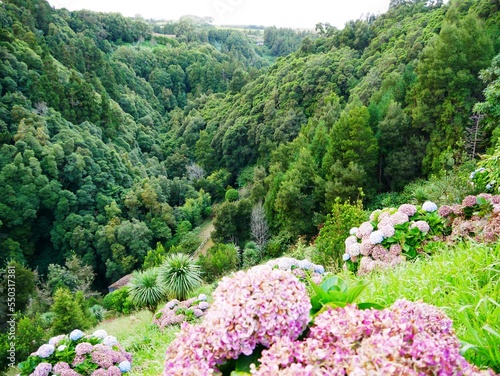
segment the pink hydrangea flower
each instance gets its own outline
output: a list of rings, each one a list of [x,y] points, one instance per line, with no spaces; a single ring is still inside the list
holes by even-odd
[[[207,375],[217,372],[217,364],[226,359],[235,359],[241,354],[250,355],[258,344],[268,347],[279,338],[284,337],[295,339],[303,332],[309,320],[310,303],[306,288],[293,274],[283,270],[260,267],[254,267],[246,272],[240,271],[229,277],[224,277],[214,292],[212,305],[208,310],[203,322],[198,325],[183,324],[180,333],[167,350],[164,375]]]
[[[472,207],[476,205],[477,204],[476,197],[477,196],[469,195],[463,199],[462,204],[465,207]]]
[[[410,217],[414,215],[417,211],[417,209],[415,205],[409,204],[403,204],[399,207],[398,211],[403,213],[409,216]]]
[[[451,207],[447,205],[442,205],[438,210],[438,214],[443,217],[445,218],[452,214],[453,212],[452,208]]]
[[[356,234],[356,236],[360,239],[366,236],[369,236],[373,230],[373,226],[370,222],[366,221],[368,222],[364,222],[360,225]]]
[[[429,232],[430,228],[429,224],[425,221],[420,220],[415,222],[411,225],[411,228],[417,227],[421,232],[425,233]]]
[[[384,226],[379,226],[379,229],[382,233],[384,237],[384,238],[388,238],[394,236],[395,232],[395,230],[393,226],[389,224]]]
[[[406,214],[402,212],[399,211],[390,216],[390,218],[391,224],[394,226],[401,224],[403,224],[409,221],[409,216]]]

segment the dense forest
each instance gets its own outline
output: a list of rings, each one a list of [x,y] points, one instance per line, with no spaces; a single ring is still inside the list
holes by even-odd
[[[215,216],[214,241],[242,246],[251,239],[250,222],[256,215],[269,225],[269,254],[275,254],[301,236],[313,240],[336,200],[360,200],[374,208],[382,193],[401,191],[409,182],[451,170],[493,148],[499,139],[500,2],[495,0],[455,1],[393,0],[387,13],[349,22],[341,29],[318,23],[315,32],[300,32],[289,29],[244,30],[217,28],[204,18],[184,17],[177,22],[162,23],[110,14],[52,9],[44,0],[6,0],[0,3],[0,263],[14,260],[46,277],[50,265],[62,265],[74,255],[97,274],[95,288],[101,289],[126,274],[142,266],[150,250],[159,248],[191,253],[199,246],[195,228],[208,216]],[[233,201],[225,198],[236,188],[240,193]]]

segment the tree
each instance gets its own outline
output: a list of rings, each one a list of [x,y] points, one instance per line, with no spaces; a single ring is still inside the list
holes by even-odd
[[[269,229],[265,215],[264,206],[263,208],[262,202],[260,202],[252,208],[251,219],[250,225],[251,229],[251,234],[257,245],[261,253],[269,238]]]
[[[415,103],[412,109],[413,124],[425,132],[428,136],[427,152],[423,162],[423,168],[426,173],[437,172],[442,169],[451,168],[460,158],[463,149],[462,142],[465,128],[469,121],[469,117],[474,104],[481,96],[483,85],[478,79],[479,72],[488,66],[493,55],[493,49],[492,42],[482,23],[474,15],[470,14],[458,21],[445,21],[438,36],[434,38],[422,52],[422,56],[416,68],[418,78],[411,94]]]
[[[64,288],[58,288],[54,294],[54,302],[51,307],[50,311],[54,313],[54,317],[52,327],[52,334],[55,335],[66,333],[76,328],[83,330],[87,329],[90,325],[89,321],[85,316],[82,306],[78,304],[78,301],[68,289]]]

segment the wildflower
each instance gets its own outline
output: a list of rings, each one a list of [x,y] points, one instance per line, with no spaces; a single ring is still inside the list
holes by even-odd
[[[76,341],[80,339],[84,336],[84,334],[81,330],[77,329],[75,329],[70,333],[69,337],[72,341]]]
[[[422,204],[422,209],[427,212],[433,212],[437,210],[437,205],[434,203],[430,201],[427,201]]]
[[[40,346],[36,353],[36,355],[42,358],[47,358],[53,354],[55,350],[55,346],[49,344],[45,344]]]
[[[128,361],[122,361],[118,366],[119,370],[125,373],[131,370],[131,363]]]
[[[384,235],[382,231],[378,230],[376,230],[370,234],[370,243],[374,245],[377,244],[381,243],[384,239]]]

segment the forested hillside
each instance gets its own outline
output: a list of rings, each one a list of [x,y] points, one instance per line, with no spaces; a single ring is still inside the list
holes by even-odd
[[[192,230],[211,214],[213,203],[225,200],[226,189],[247,187],[247,198],[221,203],[215,211],[216,241],[244,244],[249,239],[252,208],[262,201],[261,219],[269,224],[272,236],[269,254],[276,253],[299,236],[314,237],[337,198],[373,202],[379,193],[400,191],[410,181],[451,170],[495,145],[499,137],[498,80],[500,41],[500,2],[492,0],[460,1],[392,1],[388,13],[348,22],[342,30],[319,23],[314,34],[274,28],[263,30],[264,46],[258,46],[251,32],[217,28],[193,17],[163,25],[111,14],[52,9],[44,0],[7,0],[0,3],[0,96],[0,261],[16,260],[44,275],[50,263],[61,264],[74,253],[97,273],[100,288],[142,265],[148,252],[160,242],[166,250],[195,251],[198,242]]]

